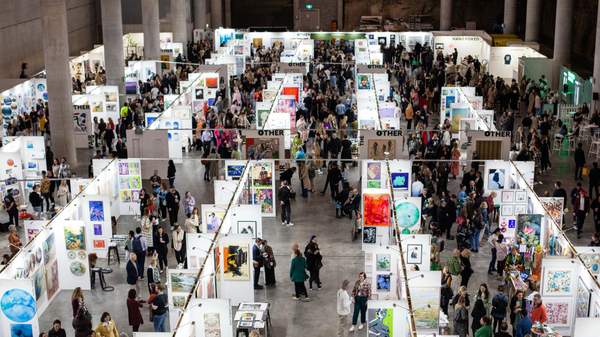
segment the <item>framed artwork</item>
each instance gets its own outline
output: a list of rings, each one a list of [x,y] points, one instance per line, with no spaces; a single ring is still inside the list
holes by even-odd
[[[11,337],[33,337],[33,332],[32,325],[30,324],[10,324]]]
[[[250,269],[248,261],[249,256],[248,247],[246,244],[231,244],[223,247],[223,263],[224,279],[234,281],[245,281],[250,279]]]
[[[380,162],[371,162],[367,163],[367,188],[382,188],[381,177],[382,173],[381,164]]]
[[[395,155],[396,141],[392,139],[382,140],[372,139],[368,139],[368,159],[375,160],[384,160],[386,151],[392,157]]]
[[[576,300],[575,304],[576,308],[576,318],[583,317],[588,317],[590,308],[591,292],[586,286],[581,278],[579,278],[578,281]]]
[[[171,290],[174,294],[175,292],[182,293],[190,293],[193,289],[196,282],[196,275],[192,273],[185,273],[174,271],[169,274],[169,281],[171,285]]]
[[[592,273],[592,274],[597,275],[600,273],[600,253],[582,253],[584,254],[580,254],[580,258],[582,259],[584,264]]]
[[[393,336],[394,326],[393,308],[376,308],[374,309],[368,309],[367,313],[368,323],[368,337],[389,337]]]
[[[250,235],[254,238],[258,237],[257,236],[257,230],[256,232],[257,222],[255,221],[238,221],[237,224],[237,230],[238,234],[245,234]]]
[[[570,296],[573,292],[573,287],[572,282],[574,274],[573,269],[557,269],[545,268],[543,272],[542,279],[542,294],[545,296]]]
[[[501,215],[504,216],[513,216],[514,214],[514,206],[512,205],[502,205],[501,208]]]
[[[9,320],[20,323],[28,322],[34,318],[37,310],[35,298],[28,292],[19,288],[13,288],[5,291],[0,299],[0,309],[2,312]]]
[[[376,227],[364,227],[363,230],[363,243],[368,244],[375,244],[376,242]]]
[[[542,204],[547,212],[557,225],[561,228],[563,215],[564,200],[563,198],[547,197],[545,198],[539,198]]]
[[[75,227],[65,226],[64,228],[65,244],[67,250],[86,250],[85,241],[84,227],[82,226]]]
[[[515,192],[511,190],[507,190],[509,191],[502,191],[501,195],[501,199],[503,203],[513,203],[514,201],[515,196]]]
[[[600,318],[600,302],[596,301],[593,305],[590,313],[590,317],[596,318]]]
[[[411,295],[414,318],[417,329],[428,330],[438,330],[439,323],[440,301],[440,295],[439,288],[423,288],[411,287],[410,291]]]
[[[504,189],[505,185],[505,170],[503,169],[490,169],[488,172],[487,179],[488,183],[487,188],[490,190],[500,190]]]
[[[389,292],[390,290],[390,274],[377,274],[376,277],[376,283],[377,291],[382,292]]]
[[[420,205],[417,205],[409,200],[396,200],[395,205],[396,219],[399,226],[402,234],[413,234],[418,232],[420,228],[421,212]]]
[[[527,212],[527,205],[523,205],[517,204],[518,205],[514,205],[514,215],[517,216],[521,214],[526,214]]]
[[[93,224],[93,229],[94,235],[102,235],[102,224]]]
[[[542,222],[542,214],[519,214],[517,217],[518,235],[527,242],[528,246],[537,246],[540,241],[541,228]]]
[[[422,262],[422,245],[420,244],[407,244],[407,249],[406,247],[407,253],[407,264],[421,264]]]
[[[395,172],[391,173],[391,179],[392,187],[393,189],[402,190],[408,190],[409,182],[409,173],[407,172]]]
[[[391,269],[391,255],[389,254],[376,254],[376,271],[388,271],[388,273]]]
[[[524,203],[522,202],[527,202],[527,195],[526,191],[516,191],[515,194],[515,202]]]
[[[204,313],[204,332],[205,336],[221,336],[220,315],[219,313]]]
[[[363,194],[363,220],[365,226],[390,226],[390,199],[388,194]]]
[[[569,326],[570,322],[571,300],[570,298],[563,299],[553,298],[544,298],[543,300],[545,305],[548,319],[546,322],[547,325],[554,326]]]

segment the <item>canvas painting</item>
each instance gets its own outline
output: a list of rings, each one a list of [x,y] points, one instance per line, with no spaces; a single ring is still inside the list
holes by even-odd
[[[85,250],[86,248],[85,241],[84,226],[75,227],[65,226],[64,228],[65,244],[67,250]]]
[[[102,233],[102,224],[93,224],[93,229],[94,235],[102,235],[103,231]]]
[[[545,268],[542,278],[543,284],[543,290],[542,292],[544,296],[570,296],[573,292],[572,286],[573,270],[565,269],[555,269]]]
[[[396,217],[397,223],[400,229],[402,234],[414,234],[418,232],[420,228],[421,212],[420,205],[418,206],[414,203],[408,200],[395,200],[395,207]]]
[[[252,176],[253,186],[256,188],[271,188],[273,179],[272,176],[273,169],[271,163],[262,162],[252,167]]]
[[[238,221],[237,224],[237,228],[238,234],[246,234],[251,236],[255,238],[257,237],[257,233],[256,229],[257,223],[256,221]]]
[[[185,273],[174,271],[169,274],[171,287],[171,291],[175,293],[175,292],[180,293],[191,293],[196,282],[196,275],[191,273]]]
[[[54,237],[54,233],[51,233],[47,238],[44,243],[43,246],[43,252],[45,264],[53,260],[56,256],[56,251]]]
[[[246,159],[256,160],[269,159],[280,159],[279,148],[279,138],[246,138]]]
[[[368,333],[368,337],[394,337],[393,331],[394,325],[393,312],[393,308],[379,308],[377,309],[368,309],[368,325],[367,329]]]
[[[237,177],[241,177],[245,166],[243,165],[228,165],[227,168],[227,175],[230,177],[236,178]]]
[[[208,233],[213,233],[217,231],[223,220],[225,216],[225,211],[209,211],[205,216],[205,220],[206,226]]]
[[[391,269],[391,255],[389,254],[376,254],[376,271],[390,271]]]
[[[540,239],[542,220],[542,214],[519,214],[517,218],[518,231],[519,237],[525,240],[528,247],[535,246],[539,245]]]
[[[20,323],[28,322],[34,318],[36,314],[36,303],[34,297],[28,292],[19,288],[13,288],[5,291],[0,299],[0,309],[5,316],[12,321]]]
[[[390,226],[390,211],[389,194],[363,194],[364,205],[363,208],[363,220],[365,226]]]
[[[9,337],[33,337],[32,325],[30,324],[11,324],[10,326],[11,336]]]
[[[381,178],[382,173],[381,164],[380,162],[371,162],[367,163],[367,187],[370,188],[380,188],[382,187]]]
[[[539,198],[542,204],[554,222],[561,228],[562,226],[563,210],[564,202],[563,198],[543,197]]]
[[[571,323],[569,321],[570,313],[570,299],[562,300],[557,300],[555,299],[543,298],[546,309],[548,320],[547,318],[546,324],[552,326],[567,326]]]
[[[439,288],[417,288],[411,287],[410,292],[412,301],[412,305],[414,312],[414,316],[417,329],[431,329],[438,330],[439,313],[440,309],[439,305],[440,299],[440,295]]]
[[[106,247],[105,240],[93,240],[93,248],[96,249],[105,249]]]
[[[407,244],[406,248],[407,252],[407,264],[421,264],[422,262],[422,250],[423,248],[421,244]]]
[[[363,230],[363,243],[368,244],[375,244],[376,242],[376,227],[364,227]]]
[[[391,173],[391,181],[392,187],[393,189],[402,190],[408,190],[409,182],[409,173],[407,172],[395,172]]]
[[[389,292],[390,290],[390,274],[377,274],[376,279],[376,286],[378,291],[383,292]]]
[[[220,313],[204,313],[204,335],[208,337],[221,337],[220,317]]]
[[[500,190],[504,189],[505,185],[505,170],[503,169],[490,169],[487,176],[488,184],[487,188],[490,190]]]
[[[182,309],[184,308],[187,297],[187,295],[182,296],[176,295],[174,296],[172,296],[173,306],[176,308]]]
[[[393,158],[395,155],[396,141],[392,139],[383,140],[369,139],[368,142],[368,159],[375,160],[382,160],[386,159],[385,153],[388,153],[389,158]]]
[[[586,287],[581,278],[579,278],[577,291],[576,298],[576,318],[583,317],[588,317],[589,313],[590,306],[591,294],[590,290]]]
[[[46,278],[46,283],[47,299],[50,300],[58,290],[59,286],[58,275],[58,267],[57,260],[55,260],[47,266],[46,271],[45,280]]]
[[[41,295],[46,292],[45,275],[45,268],[38,268],[34,275],[33,280],[34,278],[34,286],[36,301],[40,299]]]
[[[224,278],[225,280],[242,281],[249,280],[250,276],[249,277],[250,268],[248,258],[249,260],[248,246],[245,244],[241,244],[235,245],[231,244],[223,247],[223,264]]]
[[[260,189],[256,190],[253,196],[253,204],[261,204],[261,213],[274,213],[273,198],[273,190],[269,188],[270,189]]]
[[[370,82],[369,75],[361,74],[362,75],[358,75],[357,85],[359,90],[369,90],[371,87]]]

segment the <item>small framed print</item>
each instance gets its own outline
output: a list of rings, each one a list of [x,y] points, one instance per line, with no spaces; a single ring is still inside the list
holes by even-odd
[[[422,245],[420,244],[407,244],[407,264],[421,264],[422,262]]]
[[[516,191],[515,196],[515,202],[526,202],[527,200],[527,195],[526,191]]]
[[[514,208],[514,215],[516,216],[520,214],[527,214],[527,206],[525,205],[515,205]]]
[[[502,191],[501,195],[501,199],[503,203],[513,203],[515,198],[515,192],[513,191],[507,190],[509,191]]]
[[[513,216],[514,214],[514,209],[513,205],[502,205],[501,210],[501,215],[504,216]]]

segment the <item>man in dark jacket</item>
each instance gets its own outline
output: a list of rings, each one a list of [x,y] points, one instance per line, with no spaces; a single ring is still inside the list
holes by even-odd
[[[334,201],[338,192],[339,187],[339,183],[342,179],[342,175],[340,170],[336,162],[332,162],[329,167],[327,175],[326,182],[321,194],[324,194],[328,186],[330,187],[331,191],[331,197]]]
[[[599,187],[600,183],[600,169],[597,162],[593,162],[593,166],[590,170],[589,175],[589,197],[593,199],[594,194],[594,190],[596,192],[596,196],[600,195],[598,187]]]
[[[263,285],[259,285],[260,271],[261,267],[264,265],[264,261],[260,246],[261,246],[262,240],[259,238],[257,238],[253,246],[252,250],[252,254],[254,273],[254,289],[258,290],[263,289]]]
[[[574,159],[576,167],[575,174],[575,179],[577,180],[581,180],[582,178],[582,171],[584,166],[586,162],[585,155],[583,148],[583,144],[582,143],[578,143],[577,148],[574,153]]]
[[[562,183],[560,181],[556,181],[555,184],[555,189],[552,196],[557,198],[562,197],[563,199],[563,208],[566,207],[567,199],[567,194],[566,190],[562,187]]]
[[[293,223],[291,221],[291,205],[290,203],[291,191],[286,181],[281,181],[281,186],[279,190],[279,196],[280,204],[282,209],[281,216],[283,226],[293,226]]]

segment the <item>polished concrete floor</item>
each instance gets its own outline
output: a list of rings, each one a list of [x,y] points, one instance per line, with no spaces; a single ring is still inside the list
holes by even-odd
[[[256,301],[270,301],[274,336],[301,336],[330,337],[335,335],[336,309],[336,290],[345,278],[353,282],[359,272],[363,270],[364,258],[359,240],[353,242],[350,235],[351,225],[349,219],[336,219],[334,207],[328,196],[316,193],[303,200],[299,195],[292,205],[292,219],[296,226],[289,228],[282,227],[278,218],[267,218],[263,219],[265,237],[274,248],[278,265],[276,269],[277,287],[256,291]],[[301,302],[292,300],[293,286],[288,277],[291,245],[296,242],[304,246],[312,234],[318,236],[324,258],[324,266],[321,273],[324,288],[310,293],[311,302]],[[114,292],[105,292],[98,288],[94,290],[85,292],[86,303],[93,315],[93,321],[96,325],[102,312],[107,311],[111,313],[120,331],[131,332],[127,319],[125,300],[129,288],[125,283],[124,262],[119,265],[112,264],[113,273],[107,276],[107,282],[116,288]],[[212,183],[208,184],[200,180],[202,170],[198,160],[192,159],[179,166],[176,186],[182,195],[186,190],[190,190],[196,198],[197,204],[213,202]],[[552,182],[560,178],[568,191],[574,186],[572,158],[553,156],[553,171],[535,178],[543,183],[535,186],[539,194],[546,190],[552,191]],[[70,291],[62,291],[40,318],[40,329],[47,330],[55,318],[64,321],[68,336],[72,336],[71,322]],[[469,293],[474,295],[480,283],[486,282],[494,290],[499,282],[496,278],[485,273],[490,256],[488,247],[481,249],[479,254],[474,254],[472,260],[475,272],[469,284]],[[573,231],[568,234],[574,243],[584,245],[588,243],[592,233],[591,216],[586,221],[584,238],[577,240]],[[118,233],[123,234],[138,224],[133,217],[123,217],[119,220]],[[448,241],[446,250],[442,254],[444,262],[455,245],[455,241]],[[351,183],[357,186],[359,173],[356,167],[351,174]],[[152,331],[152,324],[146,320],[140,331]],[[325,176],[317,176],[317,188],[322,188]],[[175,267],[174,255],[170,255],[170,266]],[[142,284],[143,297],[147,296],[146,285]],[[295,176],[294,184],[298,190],[300,184]],[[6,243],[6,234],[2,233],[0,240]],[[106,266],[106,260],[100,260],[99,265]],[[147,307],[142,312],[147,319]],[[457,182],[453,181],[451,187],[456,188]],[[569,225],[571,217],[566,217]]]

